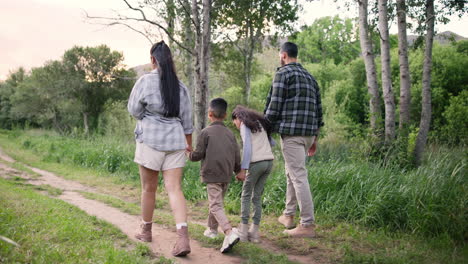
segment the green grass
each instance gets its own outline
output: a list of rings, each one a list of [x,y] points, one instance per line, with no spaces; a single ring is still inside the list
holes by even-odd
[[[279,247],[301,254],[312,254],[316,251],[321,251],[318,257],[352,263],[463,263],[468,257],[466,241],[468,237],[468,218],[466,213],[468,206],[468,184],[466,164],[468,154],[464,148],[431,147],[423,165],[417,169],[401,168],[388,161],[372,162],[364,158],[357,145],[328,142],[321,142],[319,152],[313,159],[309,159],[309,178],[315,203],[319,237],[314,240],[299,241],[288,239],[280,235],[281,228],[274,220],[284,207],[285,187],[284,168],[279,148],[275,148],[275,168],[267,182],[264,198],[265,221],[262,225],[264,234]],[[132,196],[132,209],[125,209],[125,205],[119,205],[114,201],[113,205],[138,214],[138,172],[133,160],[133,144],[109,138],[71,138],[54,134],[48,131],[33,130],[12,132],[0,131],[0,146],[8,153],[22,161],[101,189],[109,194],[115,193],[127,203]],[[183,190],[187,199],[195,205],[206,199],[206,191],[199,179],[199,164],[189,162],[184,171]],[[234,223],[239,221],[241,183],[233,182],[226,198],[225,207]],[[194,206],[192,212],[198,219],[203,219],[205,209]],[[167,208],[167,200],[158,195],[159,208]],[[216,247],[216,242],[208,241],[202,236],[194,238]],[[113,166],[103,166],[108,161],[116,161]],[[164,221],[173,221],[168,212]],[[83,153],[91,153],[90,157],[82,157]],[[202,229],[194,233],[201,234]]]
[[[468,174],[466,166],[467,157],[465,149],[443,149],[433,150],[422,167],[412,170],[402,169],[384,162],[374,163],[358,158],[353,154],[352,145],[335,144],[321,144],[317,157],[308,160],[309,168],[309,178],[317,212],[343,220],[349,221],[371,227],[420,233],[432,237],[447,234],[455,240],[462,242],[468,237],[468,219],[464,212],[468,206],[468,180],[464,175]],[[137,187],[139,182],[137,165],[133,161],[134,144],[109,138],[98,137],[84,138],[71,138],[40,130],[33,130],[24,132],[18,131],[12,132],[2,131],[0,142],[10,141],[12,145],[39,155],[42,162],[49,163],[59,163],[92,170],[109,176],[114,182],[128,184]],[[275,148],[277,160],[265,188],[264,199],[264,213],[280,214],[284,206],[285,189],[284,168],[279,149]],[[206,189],[199,179],[199,163],[188,162],[184,170],[183,188],[186,198],[191,201],[206,200]],[[240,182],[232,181],[226,200],[226,210],[234,215],[240,213],[240,198],[242,186]]]
[[[124,234],[111,225],[86,214],[77,208],[57,199],[53,199],[35,192],[32,188],[25,185],[18,186],[15,182],[0,179],[0,199],[2,203],[0,210],[0,234],[11,239],[19,244],[19,248],[0,240],[0,262],[5,263],[156,263],[160,261],[152,258],[148,247],[141,243],[136,244],[128,240]],[[160,263],[166,261],[162,259]]]

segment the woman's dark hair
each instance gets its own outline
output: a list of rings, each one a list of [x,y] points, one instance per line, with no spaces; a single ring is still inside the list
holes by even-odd
[[[180,89],[178,77],[177,77],[173,61],[171,52],[169,48],[164,42],[165,41],[160,41],[152,46],[150,53],[152,57],[156,60],[158,72],[159,72],[160,78],[161,95],[163,104],[164,112],[164,117],[175,117],[179,116],[180,108]]]
[[[272,128],[270,123],[264,116],[264,115],[256,111],[247,108],[241,105],[237,105],[232,113],[232,120],[238,119],[246,126],[250,129],[252,133],[260,132],[263,128],[266,132],[269,138],[270,137]]]

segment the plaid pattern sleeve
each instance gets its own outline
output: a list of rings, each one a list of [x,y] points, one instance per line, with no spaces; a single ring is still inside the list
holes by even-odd
[[[286,135],[299,136],[308,136],[317,135],[320,127],[323,126],[322,109],[319,87],[315,79],[298,63],[290,63],[278,69],[268,96],[265,111],[266,118],[272,123],[274,132]]]
[[[180,112],[178,117],[164,117],[164,110],[159,86],[160,82],[157,70],[155,70],[143,76],[137,81],[130,95],[128,105],[128,112],[138,120],[135,130],[135,139],[139,142],[143,143],[159,151],[169,151],[182,150],[186,148],[186,134],[191,134],[193,130],[192,115],[192,111],[190,99],[190,95],[187,88],[180,82]]]

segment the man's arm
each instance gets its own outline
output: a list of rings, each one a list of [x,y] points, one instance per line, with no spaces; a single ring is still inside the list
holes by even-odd
[[[266,107],[265,112],[265,116],[271,123],[273,127],[274,127],[281,114],[282,109],[286,94],[287,84],[287,78],[285,73],[277,72],[271,88],[269,98],[269,102]]]

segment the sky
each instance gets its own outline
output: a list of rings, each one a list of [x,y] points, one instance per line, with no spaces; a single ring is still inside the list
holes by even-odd
[[[111,10],[124,11],[126,7],[122,0],[2,0],[2,6],[0,10],[0,80],[4,80],[10,72],[22,66],[28,70],[34,67],[42,66],[47,60],[59,60],[64,52],[75,45],[86,46],[95,46],[106,43],[112,50],[123,52],[125,58],[124,62],[127,66],[131,67],[147,63],[148,59],[149,41],[142,36],[122,26],[107,27],[90,23],[84,19],[84,10],[91,15],[102,16],[111,14]],[[343,17],[355,17],[357,12],[339,9],[333,0],[320,0],[311,2],[299,1],[303,3],[304,9],[299,16],[298,25],[309,25],[318,17],[339,15]],[[468,16],[459,19],[454,17],[448,25],[438,25],[437,30],[441,32],[449,30],[468,38]],[[397,27],[393,26],[389,32],[396,33]]]

